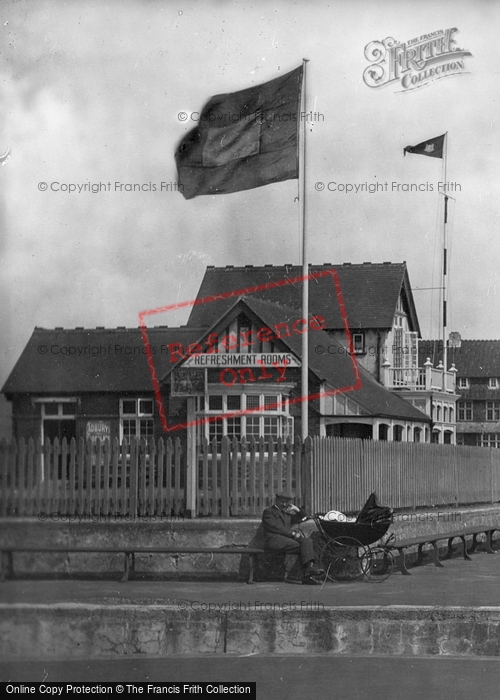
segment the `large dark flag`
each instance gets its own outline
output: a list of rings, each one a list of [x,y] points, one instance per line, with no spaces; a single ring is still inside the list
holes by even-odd
[[[414,154],[419,154],[437,158],[443,158],[443,153],[445,134],[434,138],[433,138],[413,146],[408,146],[404,148],[404,156],[407,152]]]
[[[178,173],[179,189],[187,200],[200,195],[225,194],[254,188],[276,182],[298,178],[298,138],[300,123],[300,101],[302,81],[302,66],[284,75],[261,85],[233,93],[213,96],[204,107],[197,126],[183,138],[175,154]]]

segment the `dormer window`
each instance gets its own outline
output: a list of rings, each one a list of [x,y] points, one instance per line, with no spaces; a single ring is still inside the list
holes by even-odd
[[[458,383],[458,388],[461,389],[468,389],[469,387],[469,382],[468,378],[461,377],[457,379]]]
[[[488,381],[488,388],[493,389],[498,389],[498,378],[495,377],[493,378],[490,377]]]
[[[352,333],[352,342],[353,350],[354,354],[363,354],[366,352],[365,347],[365,333]]]

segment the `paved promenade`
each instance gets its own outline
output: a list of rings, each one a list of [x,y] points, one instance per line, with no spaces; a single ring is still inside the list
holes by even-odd
[[[257,602],[276,607],[292,602],[306,601],[316,608],[338,606],[462,606],[467,607],[500,606],[500,551],[493,554],[482,552],[474,553],[471,561],[465,561],[459,556],[443,561],[443,568],[437,568],[430,562],[422,566],[411,568],[411,576],[404,576],[396,569],[390,578],[381,583],[356,582],[348,583],[327,583],[323,586],[300,586],[282,583],[256,583],[250,586],[243,582],[151,580],[136,578],[125,583],[115,580],[35,579],[16,579],[0,583],[0,604],[47,604],[70,603],[110,606],[121,604],[136,605],[176,605],[183,610],[207,609],[232,610],[234,606]]]
[[[114,580],[38,580],[18,579],[0,584],[0,650],[5,658],[113,657],[128,654],[295,654],[425,655],[494,657],[500,655],[500,553],[477,552],[469,562],[458,557],[445,561],[442,569],[430,563],[411,569],[411,576],[403,576],[397,571],[384,582],[326,583],[323,587],[298,586],[282,583],[265,583],[134,580],[124,583]]]

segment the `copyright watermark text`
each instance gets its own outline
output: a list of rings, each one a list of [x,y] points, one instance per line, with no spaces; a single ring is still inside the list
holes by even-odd
[[[321,601],[299,601],[277,602],[267,602],[256,600],[252,601],[216,602],[212,602],[180,599],[175,602],[178,609],[188,611],[218,612],[239,611],[278,612],[300,611],[317,612],[323,611],[325,606]]]
[[[40,344],[37,349],[38,353],[42,355],[61,355],[71,357],[94,356],[123,356],[140,355],[145,356],[147,352],[144,345],[138,346],[115,344],[99,345],[88,344],[80,346],[78,345],[62,345],[56,344],[50,345]],[[151,351],[153,355],[158,354],[163,354],[168,355],[169,351],[166,345],[160,346],[151,346]]]
[[[368,193],[373,194],[381,192],[396,192],[400,193],[409,192],[434,192],[436,190],[442,192],[461,192],[461,184],[457,182],[439,182],[435,183],[429,182],[414,183],[388,182],[355,183],[331,181],[326,183],[319,181],[315,183],[315,191],[322,191],[337,192],[345,194],[351,194]]]
[[[139,515],[135,516],[129,515],[123,515],[118,513],[112,514],[91,514],[87,513],[81,514],[63,514],[56,512],[48,512],[38,512],[37,518],[39,522],[76,522],[80,523],[84,522],[95,523],[102,522],[106,523],[113,522],[146,522],[150,523],[155,522],[184,521],[184,514]]]
[[[431,522],[435,521],[450,522],[462,521],[462,513],[450,511],[439,511],[432,513],[404,513],[394,514],[394,520],[402,522]]]
[[[190,120],[196,122],[206,122],[210,124],[214,124],[223,125],[232,123],[249,122],[269,123],[274,122],[293,122],[297,121],[318,122],[323,122],[325,117],[321,112],[302,112],[298,113],[294,111],[284,112],[258,111],[250,114],[246,114],[239,112],[228,112],[220,113],[211,111],[208,113],[193,112],[189,114],[184,111],[180,111],[177,116],[179,121],[184,122]]]
[[[351,350],[343,345],[335,344],[326,346],[322,344],[317,344],[314,349],[317,354],[344,355],[355,354],[353,355],[385,356],[391,350],[393,354],[398,354],[404,356],[415,356],[419,355],[422,361],[429,353],[429,348],[425,346],[420,346],[417,348],[413,346],[403,345],[394,345],[390,346],[384,345],[377,346],[371,345],[366,345],[359,347],[355,347]],[[443,346],[442,342],[437,344],[435,349],[438,353],[442,352]],[[455,353],[460,353],[462,348],[454,348]]]
[[[182,192],[184,188],[182,184],[175,182],[162,182],[158,183],[154,182],[142,183],[105,182],[91,183],[92,182],[78,183],[68,183],[56,181],[48,183],[43,181],[38,183],[38,190],[43,191],[60,192],[73,194],[92,193],[97,194],[103,192],[162,192],[166,193],[171,192]]]

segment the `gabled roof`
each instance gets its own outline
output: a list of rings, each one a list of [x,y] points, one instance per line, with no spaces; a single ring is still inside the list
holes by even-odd
[[[340,285],[345,304],[350,329],[391,329],[399,295],[403,294],[411,329],[420,333],[416,311],[405,263],[374,263],[332,265],[328,263],[323,265],[310,265],[310,274],[335,269],[338,273]],[[202,299],[266,284],[302,276],[302,267],[295,265],[274,266],[267,265],[262,267],[247,266],[243,267],[208,267],[198,293],[197,299]],[[343,322],[332,277],[328,276],[309,280],[309,305],[311,313],[320,314],[325,317],[327,329],[343,329]],[[256,297],[297,309],[301,307],[301,282],[297,282],[251,293]],[[209,326],[234,304],[234,297],[196,305],[192,309],[188,325]]]
[[[454,362],[457,371],[457,377],[472,378],[483,378],[495,377],[500,378],[500,340],[460,340],[460,347],[448,347],[447,358],[448,370]],[[419,342],[419,357],[424,362],[428,356],[436,365],[443,360],[443,341],[427,340]]]
[[[1,391],[9,397],[14,393],[39,394],[43,393],[64,394],[91,392],[151,392],[153,388],[140,328],[52,329],[36,328]],[[148,336],[158,377],[165,372],[169,364],[169,355],[165,350],[166,344],[176,342],[189,345],[201,331],[196,328],[170,328],[166,327],[148,328]]]
[[[52,329],[36,328],[1,391],[9,398],[14,394],[36,394],[67,395],[91,392],[151,393],[153,388],[140,328]],[[430,421],[423,413],[376,382],[369,373],[359,366],[361,388],[345,393],[360,406],[364,415],[372,415],[411,420]],[[342,346],[324,331],[309,331],[308,335],[310,371],[321,381],[326,381],[331,388],[344,388],[354,386],[357,380],[352,360],[344,351],[336,354],[317,352],[318,347]],[[205,337],[209,331],[198,327],[169,328],[165,327],[148,328],[148,336],[158,378],[167,376],[177,364],[172,364],[165,345],[178,342],[184,347]],[[253,296],[234,301],[231,313],[237,314],[241,307],[271,329],[275,324],[292,323],[302,315],[297,310],[257,299]],[[283,338],[278,342],[301,359],[301,336],[293,332],[289,338]]]
[[[430,422],[429,418],[422,412],[400,397],[381,386],[368,371],[358,365],[356,374],[352,358],[346,352],[344,347],[324,331],[309,330],[307,334],[308,340],[309,369],[320,381],[327,382],[331,388],[346,389],[346,396],[359,405],[364,415]],[[287,323],[291,329],[294,321],[303,317],[297,309],[291,309],[275,303],[263,301],[252,296],[242,297],[234,302],[223,318],[232,318],[242,311],[257,318],[262,325],[271,328],[278,324]],[[302,359],[301,335],[292,331],[289,337],[282,337],[277,341],[299,358]],[[336,353],[328,352],[329,346],[335,346],[341,351]],[[200,342],[216,325],[197,339]],[[348,390],[358,384],[358,376],[361,380],[359,388]],[[175,364],[167,369],[168,374]]]

